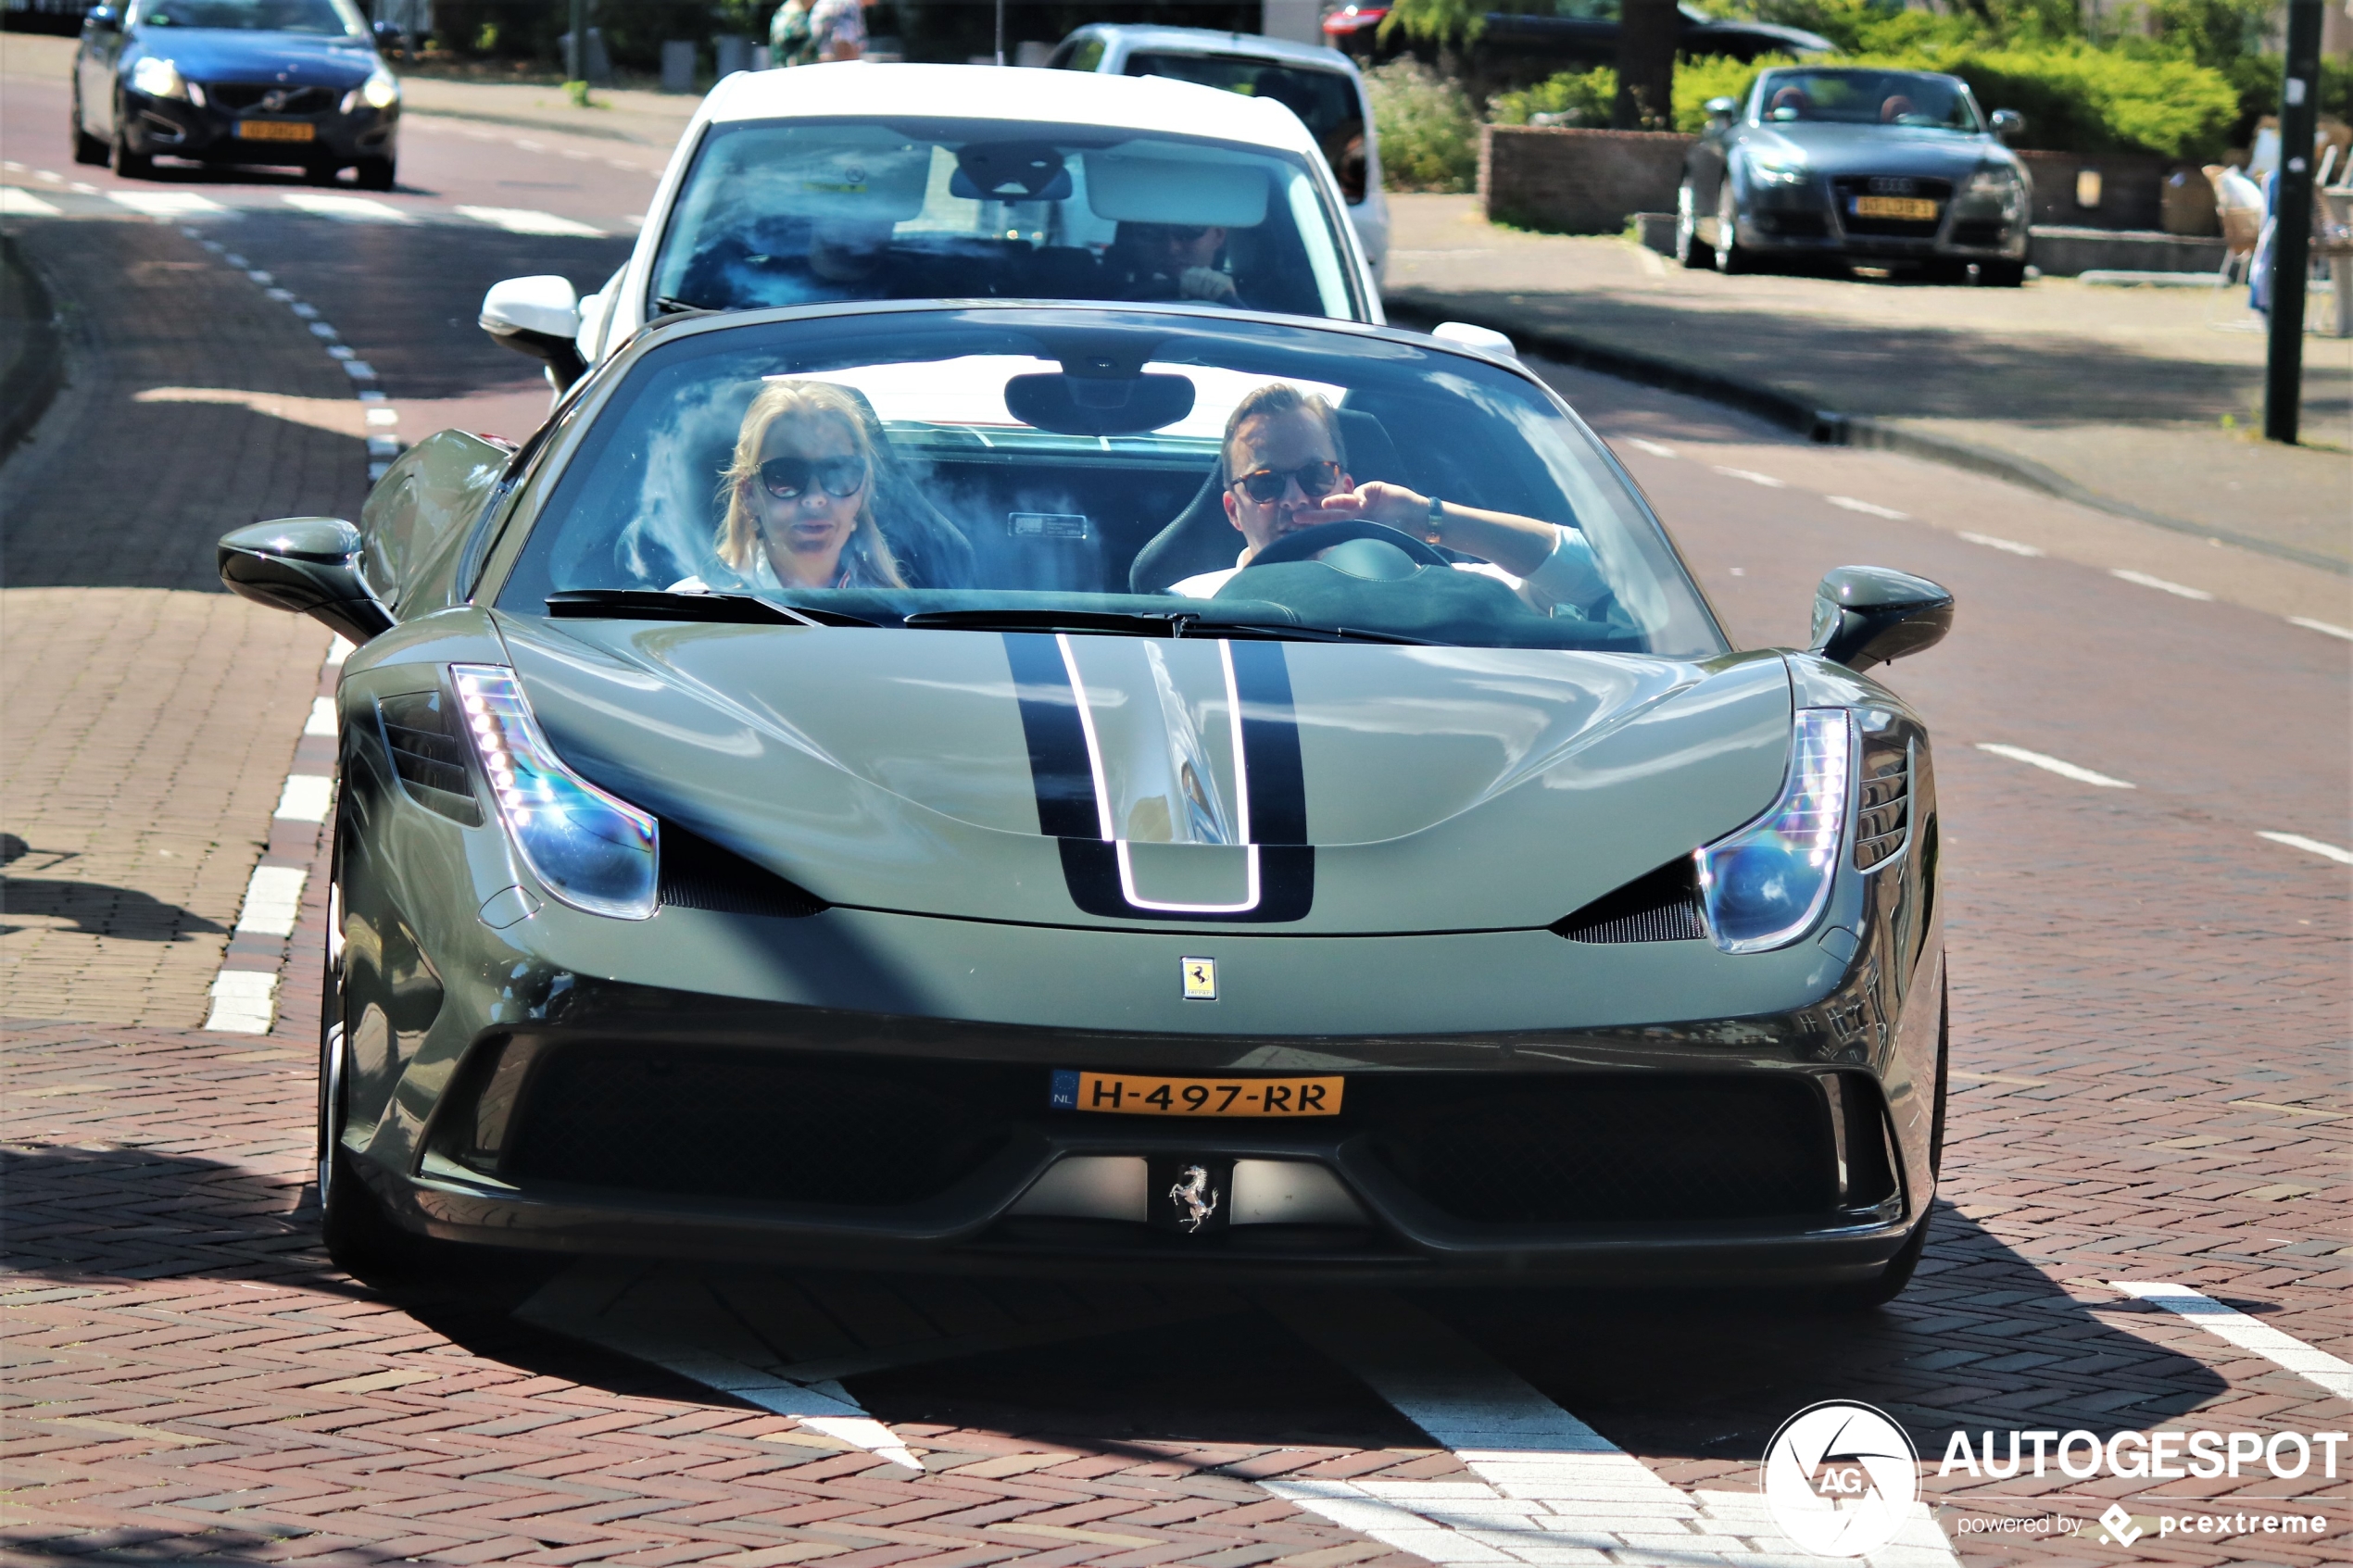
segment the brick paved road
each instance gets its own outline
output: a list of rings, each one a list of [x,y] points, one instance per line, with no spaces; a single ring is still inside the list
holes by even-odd
[[[322,637],[211,594],[129,591],[89,566],[0,600],[9,668],[7,831],[153,900],[74,893],[91,935],[30,930],[58,978],[8,983],[6,1124],[9,1327],[0,1553],[10,1561],[888,1563],[1339,1564],[1414,1560],[1259,1486],[1277,1475],[1469,1497],[1484,1483],[1331,1357],[1295,1336],[1296,1298],[963,1296],[923,1282],[684,1270],[629,1287],[733,1305],[733,1323],[696,1327],[706,1351],[816,1364],[796,1340],[812,1306],[869,1371],[832,1374],[924,1467],[922,1473],[546,1322],[565,1278],[518,1264],[466,1300],[392,1298],[337,1275],[316,1252],[308,1172],[321,878],[312,876],[273,1035],[232,1036],[185,1027],[223,937],[157,905],[224,926],[255,859],[299,860],[317,836],[267,819],[316,682]],[[1753,1492],[1755,1459],[1780,1420],[1818,1398],[1865,1398],[1896,1413],[1932,1461],[1956,1428],[2345,1430],[2353,1406],[2104,1282],[2182,1279],[2339,1356],[2353,1351],[2347,1318],[2346,883],[2341,867],[2253,837],[2273,828],[2346,842],[2344,645],[2233,604],[2195,604],[2119,583],[2097,568],[1969,545],[1957,527],[2067,530],[2064,509],[1906,466],[1882,455],[1809,452],[1690,405],[1589,382],[1574,389],[1606,429],[1673,444],[1675,458],[1627,449],[1738,631],[1759,639],[1795,635],[1816,572],[1839,559],[1889,559],[1957,583],[1964,631],[1899,675],[1940,725],[1958,1073],[1941,1225],[1914,1289],[1869,1322],[1826,1321],[1740,1295],[1661,1301],[1465,1294],[1422,1305],[1685,1494]],[[2135,1560],[2306,1563],[2348,1558],[2345,1481],[2140,1484],[1930,1475],[1949,1530],[1964,1515],[2095,1514],[2112,1495],[2152,1515],[2163,1493],[2326,1510],[2322,1542],[2141,1540]],[[90,560],[193,558],[251,450],[233,442],[183,458],[189,506],[94,513],[159,530],[135,550],[101,529],[78,530]],[[72,242],[158,286],[206,290],[182,320],[238,320],[237,281],[176,232],[120,224]],[[304,426],[335,445],[307,493],[308,436],[289,433],[253,505],[272,511],[349,508],[361,458],[354,439]],[[315,346],[263,318],[240,326],[240,389],[331,400]],[[1972,749],[1981,739],[2028,745],[2133,779],[2134,792],[2096,791]],[[1962,1537],[1962,1562],[2115,1562],[2119,1549]],[[255,258],[335,285],[334,229],[285,229],[322,253]],[[223,383],[107,347],[116,385]],[[144,929],[182,934],[139,979],[108,969]],[[351,341],[399,332],[354,288],[336,310]],[[1921,519],[1900,524],[1821,503],[1831,483]],[[209,845],[206,870],[162,881],[181,835]],[[1658,1552],[1561,1548],[1550,1561],[1667,1562]],[[19,604],[56,608],[29,657]],[[218,405],[147,403],[180,419],[221,419]],[[25,856],[10,872],[56,881],[67,872]],[[1781,491],[1716,471],[1780,473]],[[230,961],[276,962],[275,938]]]

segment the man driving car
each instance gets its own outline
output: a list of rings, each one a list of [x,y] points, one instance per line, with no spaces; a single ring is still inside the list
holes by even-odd
[[[1126,222],[1118,229],[1118,250],[1130,268],[1132,297],[1142,299],[1180,299],[1248,307],[1240,298],[1234,279],[1217,266],[1228,238],[1227,229],[1213,226]]]
[[[1419,494],[1404,485],[1378,481],[1357,485],[1348,472],[1338,412],[1325,397],[1277,382],[1250,392],[1229,416],[1221,450],[1225,512],[1244,541],[1235,567],[1194,575],[1171,584],[1167,592],[1188,597],[1212,598],[1263,550],[1288,535],[1324,524],[1360,521],[1379,523],[1433,545],[1480,558],[1455,568],[1501,577],[1540,612],[1563,605],[1582,608],[1600,603],[1610,592],[1579,531],[1520,516],[1472,508]]]

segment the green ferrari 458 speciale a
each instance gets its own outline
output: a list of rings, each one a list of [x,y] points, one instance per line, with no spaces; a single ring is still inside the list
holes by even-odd
[[[221,541],[221,575],[241,595],[313,615],[347,635],[319,1099],[319,1178],[328,1244],[347,1267],[492,1248],[904,1267],[1353,1275],[1410,1281],[1755,1281],[1870,1302],[1900,1290],[1920,1253],[1937,1175],[1946,1056],[1934,789],[1927,732],[1906,701],[1859,672],[1941,637],[1950,595],[1900,571],[1844,567],[1823,580],[1811,649],[1734,649],[1632,483],[1566,403],[1508,357],[1385,328],[1191,307],[925,302],[672,316],[582,380],[521,450],[444,432],[392,464],[361,518],[258,523]]]

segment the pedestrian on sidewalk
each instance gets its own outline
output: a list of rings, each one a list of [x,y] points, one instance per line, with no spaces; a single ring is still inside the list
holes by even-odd
[[[812,56],[819,61],[857,60],[865,53],[867,39],[861,0],[814,0],[809,19]]]
[[[771,59],[777,68],[809,64],[814,56],[811,50],[810,0],[784,0],[774,14],[770,30]]]

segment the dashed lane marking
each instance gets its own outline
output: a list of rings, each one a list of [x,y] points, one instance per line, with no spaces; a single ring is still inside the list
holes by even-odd
[[[602,231],[583,222],[535,210],[471,206],[459,206],[454,209],[459,214],[479,222],[513,233],[561,237],[602,237]]]
[[[321,696],[315,699],[302,733],[308,736],[335,736],[339,730],[339,718],[334,698]]]
[[[1895,509],[1856,498],[1838,495],[1828,495],[1824,498],[1833,505],[1845,509],[1891,521],[1909,521],[1909,515]]]
[[[292,773],[284,780],[280,801],[273,814],[274,820],[316,823],[323,823],[332,807],[333,781],[330,776],[320,774]],[[310,733],[307,723],[305,733]]]
[[[1666,444],[1637,437],[1628,437],[1628,444],[1648,454],[1664,458],[1675,458],[1678,455],[1675,448]]]
[[[299,211],[346,221],[365,222],[405,223],[412,221],[410,215],[387,204],[366,197],[287,192],[283,197],[284,204]]]
[[[252,872],[235,927],[236,932],[283,937],[291,936],[299,915],[301,897],[308,872],[298,867],[260,865]]]
[[[2053,757],[2009,745],[1992,743],[1977,743],[1976,749],[2036,767],[2079,782],[2101,787],[2126,789],[2137,788],[2134,784]]]
[[[1684,1565],[1786,1562],[1795,1555],[1756,1492],[1682,1492],[1443,1323],[1397,1297],[1376,1293],[1350,1298],[1344,1311],[1308,1296],[1274,1298],[1266,1304],[1294,1333],[1355,1374],[1403,1414],[1455,1454],[1478,1482],[1278,1480],[1259,1482],[1267,1490],[1328,1520],[1433,1562],[1553,1565],[1572,1562],[1642,1562]],[[1950,1568],[1958,1561],[1924,1503],[1915,1503],[1895,1543],[1862,1561],[1890,1568]]]
[[[60,215],[60,208],[22,188],[7,186],[0,188],[0,216],[27,217],[56,217]]]
[[[2340,1399],[2353,1401],[2353,1364],[2310,1346],[2186,1285],[2168,1282],[2110,1282],[2110,1287],[2182,1317],[2238,1348],[2255,1353],[2310,1381]]]
[[[1977,533],[1963,531],[1957,535],[1961,539],[1983,546],[2026,558],[2042,558],[2046,552],[2039,547],[2015,541]]]
[[[2303,617],[2290,617],[2288,621],[2289,624],[2345,640],[2353,641],[2353,630],[2314,619]]]
[[[2188,586],[2129,569],[2111,569],[2110,575],[2123,581],[2194,601],[2211,601],[2215,596],[2212,593]]]
[[[226,214],[229,209],[218,202],[195,193],[119,191],[107,192],[108,198],[116,204],[147,217],[170,219]]]
[[[1767,474],[1738,468],[1718,465],[1714,467],[1715,472],[1768,488],[1788,488],[1786,482]]]
[[[2320,856],[2345,864],[2353,864],[2353,852],[2340,847],[2296,834],[2272,831],[2259,831],[2256,835],[2259,838]]]
[[[273,1022],[279,976],[274,971],[224,970],[218,974],[209,991],[210,1007],[203,1028],[208,1031],[268,1035]]]

